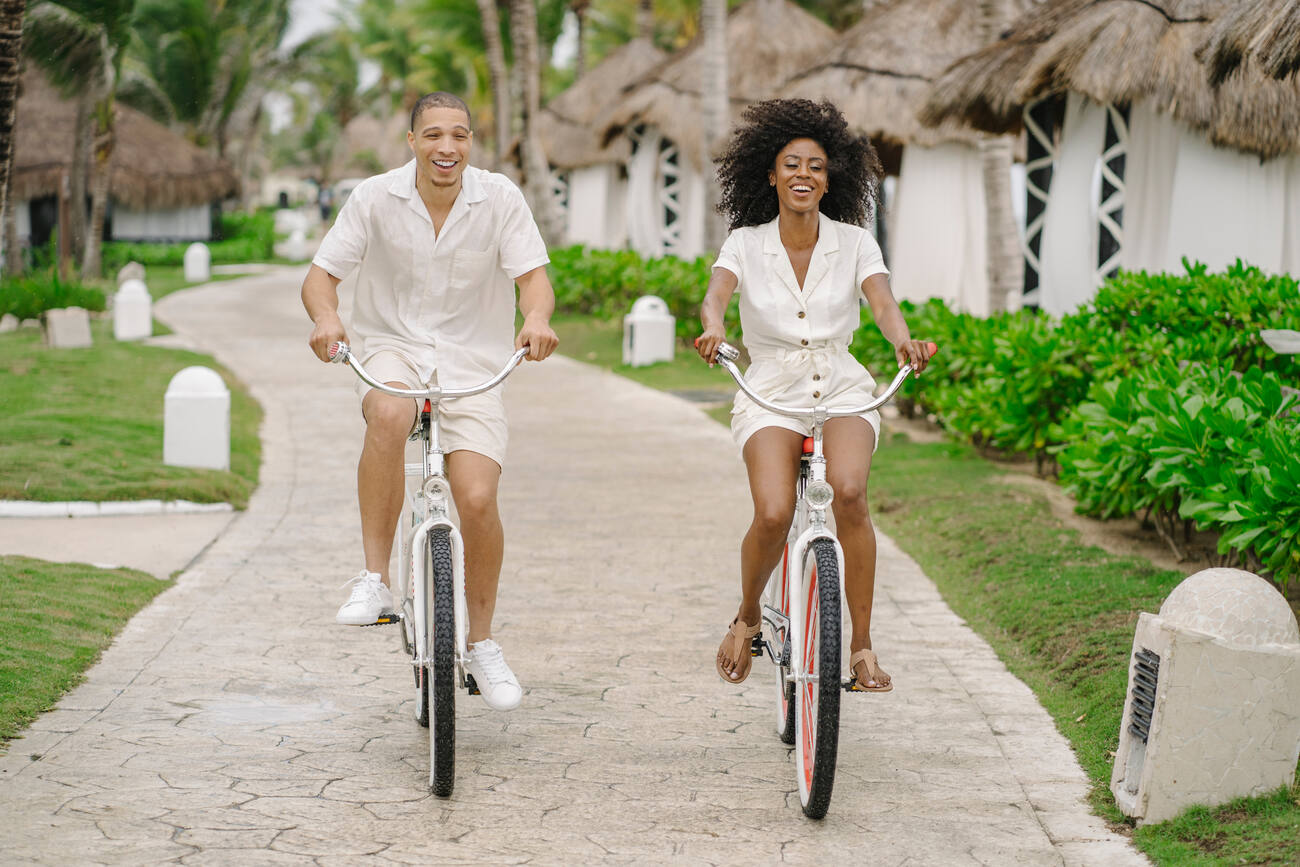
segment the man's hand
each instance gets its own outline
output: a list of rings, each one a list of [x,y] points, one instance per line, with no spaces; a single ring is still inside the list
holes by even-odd
[[[530,348],[525,360],[534,361],[540,361],[546,358],[555,351],[559,342],[558,337],[550,326],[548,317],[535,315],[526,317],[515,341],[515,348],[519,349],[526,345]]]
[[[327,313],[320,316],[309,339],[309,344],[312,350],[322,362],[330,362],[328,351],[331,344],[341,341],[347,343],[347,336],[342,323],[337,314]]]

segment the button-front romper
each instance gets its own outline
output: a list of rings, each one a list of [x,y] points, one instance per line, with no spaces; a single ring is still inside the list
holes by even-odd
[[[775,403],[802,406],[824,405],[833,409],[869,402],[876,382],[847,349],[858,326],[862,283],[873,274],[888,274],[879,246],[867,230],[819,215],[819,230],[802,291],[780,237],[777,218],[764,225],[738,228],[729,234],[713,267],[726,269],[737,277],[743,340],[752,362],[745,376],[756,392]],[[736,395],[732,412],[732,435],[740,450],[752,434],[763,427],[779,427],[810,436],[812,426],[804,421],[774,414],[762,409],[742,393]],[[880,413],[873,411],[862,416],[872,427],[879,442]]]

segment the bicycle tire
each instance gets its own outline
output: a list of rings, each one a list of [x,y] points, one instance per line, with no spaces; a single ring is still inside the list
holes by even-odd
[[[422,666],[417,665],[413,666],[415,674],[416,688],[416,720],[421,727],[428,728],[430,723],[428,681],[425,670]]]
[[[789,665],[781,665],[779,659],[775,667],[776,705],[776,732],[783,743],[791,745],[795,744],[795,716],[794,683],[787,679],[790,669]],[[789,543],[787,543],[780,564],[773,572],[769,580],[768,603],[789,618]],[[789,643],[790,639],[788,626],[784,631],[771,626],[772,647],[784,657],[784,649]]]
[[[814,566],[805,577],[805,630],[799,647],[794,648],[796,657],[792,662],[800,674],[813,673],[816,678],[797,680],[796,768],[803,811],[810,819],[822,819],[828,810],[833,788],[839,729],[841,628],[839,560],[836,547],[830,539],[813,539],[804,561]]]
[[[429,736],[430,744],[430,790],[438,797],[450,797],[454,784],[455,719],[455,658],[454,577],[452,547],[449,530],[443,526],[430,530],[428,541],[429,573],[433,590],[431,621],[431,672],[426,682],[431,681],[430,694],[431,719]]]

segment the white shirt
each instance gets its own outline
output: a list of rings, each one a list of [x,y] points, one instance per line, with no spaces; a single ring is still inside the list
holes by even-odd
[[[724,268],[738,277],[739,307],[744,344],[753,358],[770,357],[779,352],[807,348],[847,348],[860,322],[859,304],[864,280],[875,274],[888,274],[879,246],[869,232],[861,227],[839,222],[819,213],[818,237],[801,291],[789,258],[780,238],[777,218],[764,225],[738,228],[729,234],[713,266]]]
[[[349,334],[362,360],[381,350],[394,350],[412,359],[426,383],[437,370],[437,381],[445,387],[472,386],[500,370],[513,350],[515,306],[514,279],[549,262],[545,245],[521,191],[505,176],[469,166],[463,170],[461,190],[440,232],[435,235],[431,218],[415,187],[416,171],[414,159],[402,167],[367,179],[354,188],[312,262],[337,278],[343,279],[360,266]]]

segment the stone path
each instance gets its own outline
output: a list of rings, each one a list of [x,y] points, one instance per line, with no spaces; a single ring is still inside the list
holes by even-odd
[[[850,859],[873,864],[1138,864],[1146,862],[1086,811],[1084,775],[1032,695],[946,606],[914,563],[882,537],[876,638],[899,687],[885,696],[845,696],[837,782],[829,816],[821,822],[806,821],[798,807],[791,753],[774,736],[771,669],[761,662],[742,689],[721,684],[713,671],[713,650],[736,603],[736,546],[750,515],[743,471],[726,431],[686,402],[560,357],[519,370],[508,392],[513,439],[501,496],[508,539],[496,631],[528,692],[520,709],[502,716],[460,697],[456,791],[449,801],[429,796],[427,735],[412,719],[411,674],[392,628],[352,629],[332,625],[340,584],[358,568],[359,542],[353,492],[360,428],[349,371],[316,363],[304,346],[308,328],[296,295],[302,270],[289,269],[173,295],[158,305],[160,317],[236,370],[265,406],[263,479],[247,511],[150,607],[132,621],[86,680],[0,757],[0,859],[7,863],[353,864],[358,863],[823,863]]]

